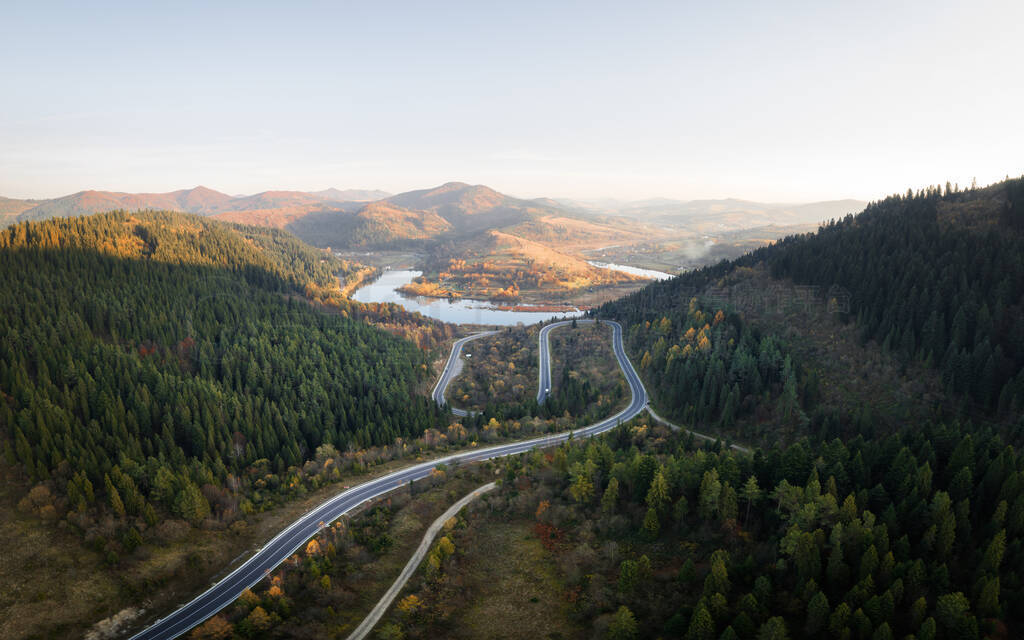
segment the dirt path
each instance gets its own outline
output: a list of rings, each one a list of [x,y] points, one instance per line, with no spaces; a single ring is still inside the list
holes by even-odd
[[[363,621],[348,638],[348,640],[361,640],[366,637],[384,614],[423,560],[433,543],[434,539],[447,521],[456,515],[466,505],[481,495],[494,489],[497,485],[493,482],[482,486],[458,501],[431,524],[424,536],[421,543],[406,565],[397,579]]]

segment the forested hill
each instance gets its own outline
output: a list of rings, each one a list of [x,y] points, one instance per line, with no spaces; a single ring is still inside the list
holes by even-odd
[[[790,238],[737,259],[653,285],[601,308],[598,313],[625,321],[628,347],[649,387],[654,408],[685,424],[764,446],[744,460],[717,447],[693,457],[694,472],[664,466],[668,499],[645,483],[634,493],[633,526],[661,542],[668,513],[656,507],[677,501],[670,520],[674,535],[690,536],[711,559],[705,581],[685,566],[678,583],[651,587],[650,594],[677,594],[678,615],[665,621],[665,607],[647,609],[648,598],[626,601],[653,637],[728,638],[970,639],[1022,637],[1024,602],[1024,419],[1024,179],[976,189],[935,188],[888,198],[814,233]],[[650,548],[651,575],[662,575],[689,558],[687,552],[663,554],[665,545]],[[868,384],[875,395],[859,393],[859,384]],[[560,521],[589,521],[587,515]]]
[[[163,211],[134,212],[115,211],[86,217],[52,219],[37,223],[20,223],[0,233],[0,249],[47,249],[96,251],[114,257],[216,267],[261,278],[260,284],[281,290],[292,288],[302,291],[309,283],[326,288],[337,286],[337,274],[348,269],[348,264],[326,252],[309,247],[293,236],[280,230],[215,222],[195,215]]]
[[[979,190],[959,191],[934,189],[920,193],[895,196],[869,206],[861,215],[834,222],[812,236],[791,238],[753,254],[750,260],[764,260],[773,275],[826,289],[836,284],[850,292],[851,311],[865,339],[873,339],[905,360],[921,360],[939,367],[948,391],[965,396],[979,409],[1013,415],[1024,409],[1024,177]]]
[[[118,213],[18,225],[0,233],[0,270],[5,280],[0,295],[0,446],[5,464],[58,498],[36,506],[87,531],[98,517],[118,516],[118,536],[100,538],[115,555],[148,524],[158,523],[162,511],[199,523],[208,516],[227,524],[243,510],[272,502],[281,478],[320,452],[353,449],[420,434],[439,417],[435,405],[413,391],[427,371],[427,354],[412,344],[353,318],[318,311],[299,295],[309,283],[328,285],[337,263],[278,231],[233,227],[187,215],[160,213]]]
[[[946,391],[980,413],[1012,418],[1024,409],[1024,181],[1021,177],[980,189],[935,188],[891,197],[868,206],[863,213],[830,222],[815,233],[789,237],[731,262],[723,262],[649,287],[605,306],[601,311],[634,324],[685,315],[690,296],[701,292],[724,300],[722,282],[742,280],[748,268],[766,267],[773,277],[791,281],[823,296],[840,292],[844,300],[824,300],[848,309],[863,341],[873,340],[906,364],[918,363],[938,368]]]

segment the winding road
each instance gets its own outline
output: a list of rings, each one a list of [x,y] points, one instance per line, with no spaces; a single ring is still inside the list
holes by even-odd
[[[447,388],[452,380],[460,374],[462,367],[461,352],[464,345],[471,341],[498,333],[498,330],[480,332],[457,340],[453,345],[447,361],[432,392],[432,398],[438,406],[443,406],[447,403],[445,396]],[[450,407],[451,412],[455,415],[462,417],[468,416],[472,413],[462,409]]]
[[[537,400],[538,404],[543,404],[550,392],[551,387],[550,360],[550,345],[549,334],[551,330],[555,328],[572,324],[573,320],[567,320],[549,324],[542,327],[539,334],[539,356],[538,387]],[[583,319],[576,320],[577,324],[592,323],[595,320]],[[606,321],[610,324],[618,324],[608,321]]]
[[[609,430],[644,411],[647,403],[647,393],[623,348],[621,325],[606,319],[605,323],[613,327],[613,347],[619,367],[625,375],[631,391],[631,399],[628,406],[611,417],[573,432],[565,432],[489,447],[471,449],[400,469],[351,488],[327,500],[300,517],[229,574],[192,600],[133,636],[131,640],[168,640],[180,636],[234,602],[243,591],[259,582],[321,529],[362,504],[406,484],[427,477],[436,466],[480,461],[522,453],[538,447],[553,446],[574,437],[587,437]],[[542,330],[540,350],[540,379],[544,380],[545,370],[550,379],[550,355],[546,343],[548,331],[572,322],[564,321],[545,326]],[[436,400],[440,391],[442,397],[447,384],[443,379],[453,377],[450,370],[462,347],[456,343],[433,394]],[[462,339],[462,344],[480,335]]]

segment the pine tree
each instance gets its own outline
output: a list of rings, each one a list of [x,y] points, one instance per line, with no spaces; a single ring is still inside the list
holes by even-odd
[[[611,514],[615,512],[618,500],[619,486],[618,478],[612,477],[609,481],[607,486],[602,496],[601,503],[602,512],[606,514]]]
[[[831,610],[827,598],[824,593],[819,591],[812,597],[808,603],[805,630],[809,636],[813,636],[824,630],[828,623]]]
[[[664,469],[659,469],[655,475],[646,496],[646,504],[660,514],[663,513],[669,502],[670,497],[667,482],[664,475]]]
[[[746,503],[746,510],[744,518],[744,525],[749,526],[750,511],[752,507],[760,498],[762,493],[758,485],[757,479],[755,475],[749,476],[740,492],[740,496]]]
[[[686,636],[686,640],[714,640],[716,631],[714,621],[703,600],[701,600],[698,604],[694,611],[690,621]]]
[[[643,530],[648,539],[652,540],[657,539],[660,531],[660,523],[657,512],[652,508],[648,508],[643,523]]]
[[[609,625],[607,638],[610,640],[634,640],[639,637],[638,625],[634,615],[627,606],[620,606],[613,617]]]
[[[209,504],[197,486],[192,481],[185,481],[179,491],[174,503],[174,510],[177,515],[195,524],[197,524],[207,517],[210,512]]]
[[[707,520],[711,520],[718,514],[719,503],[722,486],[716,469],[712,469],[704,472],[699,491],[698,512],[702,519]]]
[[[120,495],[110,479],[109,475],[104,475],[104,481],[109,502],[110,505],[115,514],[119,517],[124,517],[126,513],[126,510]]]
[[[789,640],[788,631],[783,617],[772,617],[765,622],[758,631],[757,640]]]

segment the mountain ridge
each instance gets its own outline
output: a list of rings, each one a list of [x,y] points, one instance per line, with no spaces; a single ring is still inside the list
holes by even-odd
[[[193,188],[161,193],[135,193],[89,189],[50,199],[28,200],[0,198],[0,222],[5,225],[18,222],[43,220],[58,217],[72,217],[120,209],[129,210],[171,210],[203,215],[252,211],[281,210],[306,214],[312,209],[352,202],[367,202],[391,195],[384,191],[356,189],[341,190],[333,188],[312,192],[288,190],[268,190],[253,194],[234,196],[200,185]]]

